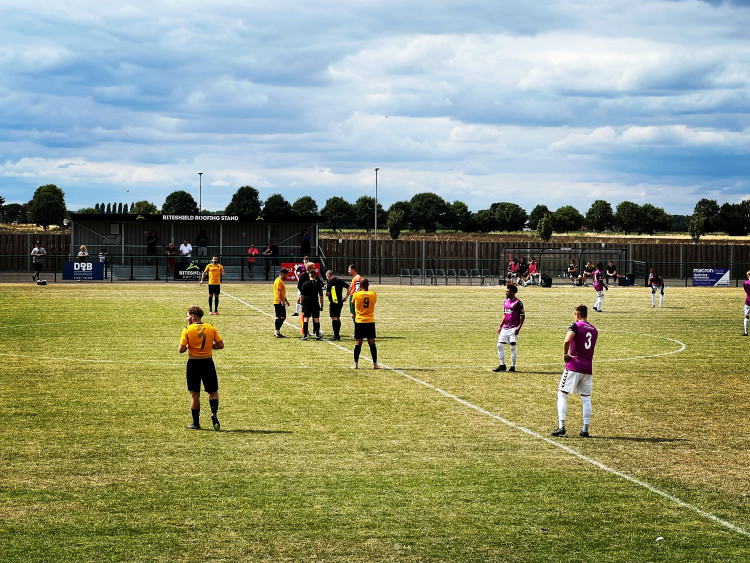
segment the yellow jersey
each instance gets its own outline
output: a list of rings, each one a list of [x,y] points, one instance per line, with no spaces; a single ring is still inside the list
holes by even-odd
[[[224,274],[224,267],[220,264],[214,265],[210,263],[205,267],[204,274],[208,271],[208,279],[210,285],[217,285],[221,283],[221,278]]]
[[[180,341],[180,345],[186,346],[190,356],[205,358],[212,357],[213,343],[223,341],[218,331],[213,325],[206,323],[194,323],[187,326],[182,332]]]
[[[353,299],[356,317],[355,320],[358,323],[374,323],[374,309],[377,298],[377,296],[374,292],[367,290],[369,291],[359,291],[353,295]]]
[[[274,282],[274,304],[285,304],[286,298],[286,289],[285,282],[279,276]]]

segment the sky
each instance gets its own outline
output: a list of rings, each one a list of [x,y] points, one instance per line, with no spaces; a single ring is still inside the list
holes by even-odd
[[[539,203],[553,210],[568,204],[585,213],[594,201],[650,203],[674,214],[690,214],[701,197],[734,204],[750,197],[750,1],[582,0],[384,0],[180,1],[0,0],[0,195],[9,203],[25,203],[39,185],[54,183],[65,192],[67,207],[73,211],[99,203],[149,201],[160,207],[169,193],[185,189],[209,211],[224,209],[239,186],[252,185],[263,199],[280,192],[290,203],[307,194],[322,208],[329,197],[376,196],[384,208],[423,192],[435,192],[448,202],[464,201],[473,212],[503,201],[518,203],[529,213]]]

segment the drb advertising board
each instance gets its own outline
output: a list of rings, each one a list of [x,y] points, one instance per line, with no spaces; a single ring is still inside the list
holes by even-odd
[[[693,269],[692,282],[692,286],[729,286],[730,270],[722,268],[698,268]]]
[[[104,280],[104,263],[96,262],[72,262],[68,261],[63,263],[63,280],[75,280],[79,281],[86,280]]]
[[[297,263],[282,263],[281,266],[282,268],[286,268],[289,272],[287,276],[287,282],[294,282],[298,281],[299,276],[304,270],[304,264],[301,262]],[[320,267],[320,263],[314,263],[315,269],[320,278],[321,276]]]

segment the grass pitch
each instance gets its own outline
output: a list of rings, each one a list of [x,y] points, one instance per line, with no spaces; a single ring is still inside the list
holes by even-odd
[[[372,371],[366,344],[358,371],[352,371],[351,323],[344,318],[342,342],[300,342],[291,316],[283,340],[274,339],[270,285],[224,285],[219,317],[204,317],[220,330],[227,347],[215,354],[219,375],[221,432],[185,430],[190,414],[184,376],[186,358],[176,352],[187,306],[196,303],[207,309],[206,288],[193,284],[56,284],[48,286],[0,285],[4,315],[0,378],[4,392],[0,447],[0,558],[9,561],[385,560],[610,561],[744,561],[750,558],[749,462],[750,406],[747,361],[750,338],[742,338],[742,289],[668,288],[663,309],[651,309],[648,288],[614,288],[605,294],[604,313],[589,316],[600,332],[595,361],[591,439],[577,438],[582,409],[577,395],[569,398],[567,438],[554,439],[556,389],[562,367],[562,342],[576,304],[592,305],[596,295],[590,288],[520,289],[528,317],[520,336],[517,373],[496,374],[496,332],[504,293],[500,288],[375,286],[380,371]],[[208,403],[204,393],[202,419],[208,428]],[[323,318],[323,328],[330,337],[330,320]]]

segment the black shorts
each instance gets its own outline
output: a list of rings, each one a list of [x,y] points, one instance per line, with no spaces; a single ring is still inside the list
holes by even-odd
[[[274,304],[275,316],[277,318],[285,319],[286,317],[286,308],[284,304]]]
[[[208,287],[208,293],[211,294],[219,294],[221,293],[220,284],[209,284]]]
[[[43,267],[43,263],[42,263],[36,262],[38,263],[34,263],[34,268],[36,272],[41,272]]]
[[[361,340],[372,339],[376,338],[375,322],[371,323],[355,323],[355,330],[354,332],[355,340]]]
[[[203,359],[188,359],[186,373],[187,387],[190,392],[200,392],[200,386],[202,381],[206,393],[212,393],[218,391],[218,379],[213,359],[211,357]]]
[[[336,317],[340,317],[341,312],[343,307],[343,303],[329,303],[329,316],[332,318]]]
[[[314,305],[303,305],[302,310],[303,314],[305,318],[320,318],[320,308],[317,303]]]

